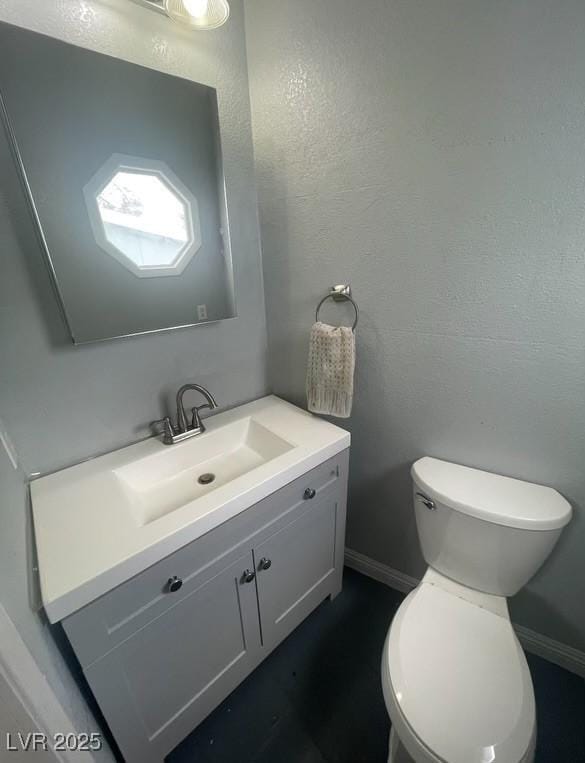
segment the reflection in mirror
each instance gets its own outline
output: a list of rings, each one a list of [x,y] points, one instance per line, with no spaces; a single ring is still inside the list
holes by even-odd
[[[100,217],[107,241],[132,262],[142,272],[167,266],[173,275],[177,273],[177,263],[183,250],[192,237],[187,227],[188,207],[180,197],[156,175],[118,171],[96,197]]]
[[[10,141],[29,201],[73,341],[81,343],[166,329],[234,317],[235,303],[226,193],[220,144],[217,94],[213,88],[122,61],[6,24],[0,24],[0,95],[5,108],[3,131],[0,125],[0,139]]]
[[[164,163],[114,154],[98,171],[84,188],[85,199],[94,235],[98,244],[138,277],[179,276],[201,245],[198,205],[194,196]]]

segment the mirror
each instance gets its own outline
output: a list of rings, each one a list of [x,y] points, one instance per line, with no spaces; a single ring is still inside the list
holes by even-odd
[[[93,52],[6,24],[0,24],[0,99],[5,135],[11,146],[72,339],[77,344],[162,330],[234,317],[236,313],[226,195],[221,156],[217,94],[213,88]]]

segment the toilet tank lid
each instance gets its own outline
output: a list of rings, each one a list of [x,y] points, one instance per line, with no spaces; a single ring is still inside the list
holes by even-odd
[[[423,457],[413,464],[411,472],[415,484],[430,497],[459,512],[496,524],[522,529],[541,531],[560,529],[570,521],[573,510],[565,498],[552,488],[494,474],[429,457]]]

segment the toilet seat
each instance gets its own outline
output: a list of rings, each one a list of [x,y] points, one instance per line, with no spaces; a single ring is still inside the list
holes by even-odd
[[[403,744],[417,763],[522,763],[533,760],[536,728],[534,694],[526,659],[508,618],[470,602],[436,584],[423,582],[405,600],[395,616],[387,637],[382,660],[382,678],[385,701],[392,721]]]

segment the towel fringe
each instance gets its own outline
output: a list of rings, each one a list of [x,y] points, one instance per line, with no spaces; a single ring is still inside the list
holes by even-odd
[[[349,418],[351,414],[353,395],[346,392],[320,387],[313,387],[308,392],[307,400],[309,410],[315,413],[334,416],[341,418]]]

